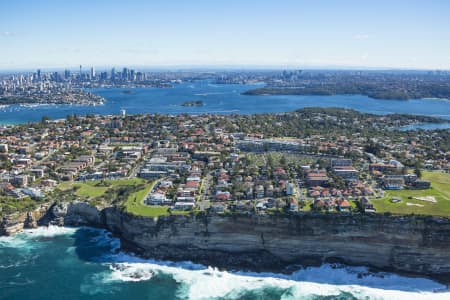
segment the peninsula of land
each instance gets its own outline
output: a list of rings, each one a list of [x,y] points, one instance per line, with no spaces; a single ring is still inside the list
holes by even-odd
[[[10,235],[25,228],[48,224],[98,227],[107,229],[121,238],[123,249],[148,257],[178,260],[190,260],[223,267],[243,267],[256,270],[282,269],[291,264],[311,265],[329,261],[336,261],[428,276],[445,280],[450,275],[450,221],[450,165],[448,159],[450,134],[448,130],[402,131],[397,128],[419,122],[447,122],[433,117],[402,115],[379,115],[363,114],[352,110],[331,108],[308,108],[289,113],[244,115],[144,115],[72,116],[62,119],[0,127],[0,234]]]

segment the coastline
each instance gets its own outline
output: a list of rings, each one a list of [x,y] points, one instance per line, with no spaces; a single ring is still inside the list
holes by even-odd
[[[241,94],[249,96],[278,96],[276,95],[297,96],[364,96],[376,100],[404,101],[417,100],[435,100],[450,101],[449,98],[427,96],[409,97],[405,96],[403,97],[389,96],[387,97],[378,95],[370,94],[366,94],[357,92],[353,93],[348,93],[342,92],[342,93],[325,90],[308,90],[304,88],[294,87],[263,87],[245,91]]]
[[[174,216],[155,218],[135,216],[112,207],[99,209],[83,202],[76,202],[68,204],[46,204],[31,212],[1,224],[1,235],[5,234],[5,225],[11,229],[5,235],[12,235],[26,228],[34,228],[51,224],[62,226],[85,226],[104,229],[121,239],[121,250],[136,254],[140,257],[178,262],[187,261],[209,265],[226,270],[243,270],[263,272],[289,273],[293,268],[319,266],[328,263],[336,263],[351,266],[365,266],[375,272],[390,272],[406,276],[431,278],[448,286],[450,282],[449,248],[448,235],[450,231],[450,220],[443,218],[408,216],[372,216],[352,215],[340,216],[308,213],[299,216],[281,217],[265,217],[251,218],[247,216]],[[419,264],[408,260],[412,254],[417,255]],[[392,250],[394,257],[383,257]],[[333,230],[346,227],[346,232]],[[381,239],[377,241],[372,240],[375,235]],[[362,233],[370,235],[364,238],[360,237]]]
[[[177,262],[142,258],[120,249],[120,241],[106,230],[89,227],[70,228],[51,226],[26,230],[16,236],[0,238],[0,243],[6,246],[6,251],[18,259],[19,263],[11,264],[7,261],[1,266],[11,266],[5,270],[8,277],[12,277],[20,271],[25,275],[27,270],[37,272],[43,268],[52,274],[43,273],[35,282],[45,283],[52,282],[53,286],[67,281],[65,276],[54,278],[70,266],[71,290],[67,292],[79,295],[80,287],[82,294],[107,297],[112,288],[122,296],[117,299],[129,296],[129,290],[119,292],[118,287],[131,287],[148,294],[149,288],[162,298],[169,299],[168,293],[158,294],[158,287],[165,286],[164,290],[176,290],[176,295],[182,299],[214,299],[228,295],[239,295],[238,300],[249,294],[251,300],[257,297],[253,290],[264,299],[273,295],[287,296],[291,299],[325,297],[344,297],[348,294],[355,297],[393,299],[447,299],[449,291],[447,286],[429,278],[405,276],[388,272],[378,272],[365,267],[355,267],[331,263],[325,263],[318,267],[309,267],[293,266],[284,273],[272,272],[253,272],[240,269],[228,270],[186,261]],[[22,290],[14,292],[15,298],[28,298],[28,292]],[[23,264],[31,256],[35,264],[30,266]],[[176,284],[172,284],[171,278],[176,278]],[[14,277],[11,285],[19,281]],[[60,264],[61,259],[69,264]],[[26,280],[26,284],[34,284]],[[19,256],[24,255],[25,259]]]

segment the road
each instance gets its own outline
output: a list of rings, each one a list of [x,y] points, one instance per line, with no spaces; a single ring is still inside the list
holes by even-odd
[[[201,197],[200,206],[200,210],[203,211],[208,208],[209,208],[209,193],[210,183],[212,179],[212,172],[209,172],[205,178],[203,180],[203,194],[199,197]]]

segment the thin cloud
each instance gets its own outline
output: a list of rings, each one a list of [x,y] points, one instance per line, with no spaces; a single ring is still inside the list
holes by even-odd
[[[62,48],[61,51],[67,53],[79,53],[80,51],[80,49],[78,48]]]
[[[357,34],[353,36],[354,39],[359,40],[364,40],[369,39],[369,35],[367,34]]]
[[[10,37],[15,36],[15,33],[14,32],[6,31],[2,31],[4,32],[0,32],[0,36],[3,37]]]
[[[123,49],[121,50],[123,53],[140,54],[159,54],[159,50],[155,49]]]

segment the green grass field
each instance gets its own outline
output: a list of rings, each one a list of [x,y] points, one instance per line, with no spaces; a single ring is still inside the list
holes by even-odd
[[[133,178],[131,179],[127,179],[107,180],[102,183],[101,181],[74,182],[63,182],[58,185],[58,188],[61,190],[66,191],[74,187],[76,190],[75,195],[90,198],[94,198],[99,197],[105,194],[108,190],[118,186],[127,186],[140,184],[146,182],[139,178]]]
[[[136,215],[143,216],[152,217],[165,216],[169,215],[169,206],[154,206],[144,205],[143,201],[145,197],[154,186],[156,181],[148,185],[144,189],[131,194],[125,203],[125,211]]]
[[[169,212],[169,206],[164,206],[146,205],[142,202],[146,196],[153,188],[156,182],[156,181],[146,186],[146,188],[131,194],[130,195],[125,203],[125,211],[132,214],[141,216],[152,217],[167,216],[171,214],[176,215],[185,215],[191,213],[188,211],[175,211]]]
[[[68,191],[75,187],[75,195],[86,199],[94,203],[96,203],[103,198],[115,197],[117,195],[113,194],[115,188],[134,185],[135,186],[146,183],[146,181],[138,178],[131,179],[108,180],[104,182],[98,181],[76,182],[64,182],[58,185],[58,188],[63,191]],[[154,217],[169,215],[169,206],[150,206],[143,203],[144,198],[155,185],[156,181],[146,184],[144,188],[129,194],[123,204],[126,212],[141,216]],[[178,211],[173,211],[172,214],[187,214],[190,212]],[[111,196],[107,194],[111,192]]]
[[[431,188],[426,190],[410,190],[386,191],[384,197],[381,199],[377,199],[372,201],[378,213],[389,212],[395,214],[411,214],[430,215],[450,217],[450,174],[438,172],[430,172],[424,171],[422,174],[422,179],[431,181]],[[438,203],[430,203],[430,202],[413,199],[411,197],[423,197],[426,196],[434,196]],[[399,197],[402,201],[399,203],[392,203],[391,200],[394,197]],[[407,203],[414,204],[414,205],[407,205]],[[417,206],[416,205],[423,205],[423,207]]]

